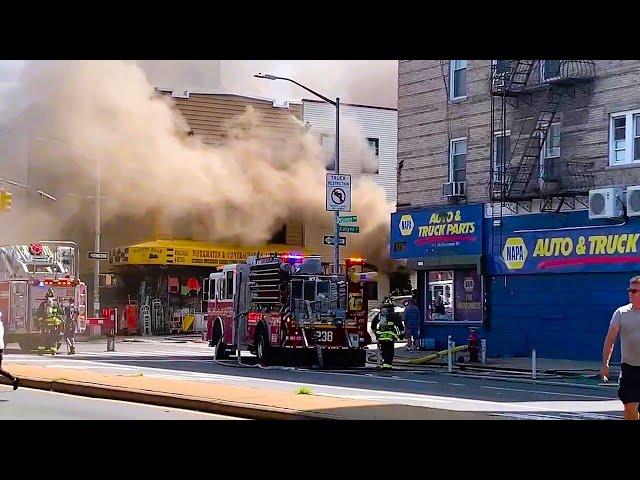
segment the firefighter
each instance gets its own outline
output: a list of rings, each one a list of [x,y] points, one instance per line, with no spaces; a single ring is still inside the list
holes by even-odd
[[[395,312],[394,305],[390,298],[387,297],[383,302],[380,308],[379,319],[375,332],[376,336],[383,360],[382,369],[391,369],[394,355],[394,342],[399,340],[401,325],[401,321],[399,317]]]
[[[38,350],[44,353],[48,352],[54,354],[57,352],[57,345],[61,335],[61,330],[63,323],[64,314],[55,298],[54,290],[50,288],[45,296],[45,300],[41,306],[43,311],[43,315],[40,320],[41,322],[41,331],[43,332],[42,341],[43,345],[38,345]]]
[[[75,306],[73,297],[70,297],[67,305],[64,310],[65,323],[64,324],[64,335],[67,346],[67,354],[70,355],[75,354],[75,332],[77,328],[77,324],[78,310]]]

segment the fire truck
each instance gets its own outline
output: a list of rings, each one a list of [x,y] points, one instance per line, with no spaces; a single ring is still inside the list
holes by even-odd
[[[319,256],[305,256],[288,254],[250,257],[245,264],[225,265],[220,272],[213,273],[204,283],[203,289],[207,305],[207,338],[215,349],[215,359],[224,359],[232,352],[247,350],[254,354],[262,365],[285,363],[306,364],[310,363],[322,366],[364,366],[366,359],[366,345],[372,342],[367,330],[368,301],[364,287],[366,283],[375,280],[376,272],[357,273],[358,265],[362,271],[365,259],[346,259],[346,274],[326,274]]]
[[[39,347],[60,348],[61,338],[60,333],[47,331],[40,320],[43,302],[47,293],[50,289],[54,292],[54,298],[63,304],[72,296],[79,311],[78,322],[81,331],[86,324],[86,285],[78,279],[79,264],[78,247],[74,242],[60,241],[41,241],[25,245],[8,245],[0,247],[0,309],[5,330],[5,344],[17,342],[22,350],[35,350]]]

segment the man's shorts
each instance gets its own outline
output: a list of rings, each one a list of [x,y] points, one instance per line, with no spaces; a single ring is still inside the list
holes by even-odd
[[[618,397],[619,397],[623,404],[640,402],[640,366],[635,366],[625,363],[621,363],[621,371],[619,381]]]
[[[404,339],[408,339],[412,337],[417,340],[419,328],[416,328],[406,327],[404,331]]]

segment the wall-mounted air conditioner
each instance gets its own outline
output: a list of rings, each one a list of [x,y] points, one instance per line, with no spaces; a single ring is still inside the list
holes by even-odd
[[[623,216],[623,189],[616,187],[611,187],[607,188],[594,189],[589,191],[589,218],[591,219],[614,218]]]
[[[640,186],[628,186],[626,189],[626,200],[627,216],[640,216]]]
[[[466,196],[466,182],[463,181],[459,182],[450,182],[443,184],[443,195],[449,197],[461,197]]]

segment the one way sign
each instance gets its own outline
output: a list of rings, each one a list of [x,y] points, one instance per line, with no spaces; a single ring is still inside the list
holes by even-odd
[[[324,244],[327,245],[334,245],[335,241],[335,236],[331,235],[325,235],[324,238]],[[346,237],[339,237],[339,245],[342,246],[346,246]]]

